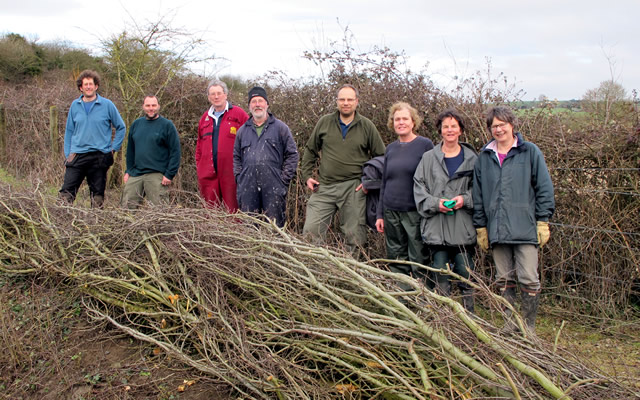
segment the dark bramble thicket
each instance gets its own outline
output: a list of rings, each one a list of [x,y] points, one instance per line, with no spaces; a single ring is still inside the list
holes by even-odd
[[[555,185],[557,210],[552,223],[552,238],[541,254],[541,270],[545,301],[558,300],[569,310],[577,310],[595,315],[622,315],[631,312],[640,295],[640,143],[638,103],[635,97],[633,101],[623,100],[607,105],[606,116],[601,112],[596,99],[576,103],[583,108],[561,111],[554,102],[544,101],[518,111],[519,129],[527,139],[536,143],[544,153]],[[519,109],[522,94],[501,74],[493,77],[491,67],[459,81],[453,90],[442,90],[425,73],[409,70],[403,54],[384,47],[361,53],[352,48],[348,30],[345,41],[333,44],[331,52],[307,51],[303,56],[318,67],[320,77],[295,79],[280,71],[271,72],[250,82],[234,77],[224,77],[232,89],[231,100],[245,108],[246,88],[257,83],[267,88],[272,112],[290,126],[300,152],[319,117],[335,109],[335,90],[343,83],[353,83],[360,91],[360,112],[374,121],[387,144],[395,139],[386,127],[387,111],[395,101],[407,101],[423,113],[424,122],[418,133],[439,142],[434,126],[437,112],[454,105],[465,116],[467,128],[464,139],[479,150],[490,136],[485,127],[484,114],[490,105],[507,104]],[[62,146],[66,114],[70,103],[78,94],[72,79],[79,70],[88,67],[97,69],[104,77],[100,92],[122,108],[126,99],[119,75],[126,71],[127,63],[116,64],[113,58],[86,58],[73,51],[57,47],[60,59],[72,58],[76,64],[43,62],[46,67],[24,69],[19,73],[9,68],[5,56],[15,46],[32,49],[40,47],[9,34],[0,40],[0,74],[0,101],[6,110],[7,130],[7,150],[0,164],[9,173],[33,183],[58,188],[63,175],[62,154],[52,152],[49,135],[49,106],[58,107],[58,147]],[[160,83],[149,79],[139,91],[162,91],[163,115],[173,120],[179,130],[183,149],[183,161],[175,183],[176,201],[185,206],[197,205],[197,186],[194,156],[197,121],[208,105],[205,94],[207,79],[191,73],[183,65],[160,87]],[[288,215],[292,232],[301,232],[308,193],[295,180],[290,189]],[[372,233],[368,252],[373,257],[384,255],[381,236]],[[115,168],[108,195],[112,204],[117,204],[120,168]],[[477,270],[490,281],[490,256],[481,256]],[[149,60],[158,60],[157,48],[149,47]],[[134,59],[140,53],[128,52]]]

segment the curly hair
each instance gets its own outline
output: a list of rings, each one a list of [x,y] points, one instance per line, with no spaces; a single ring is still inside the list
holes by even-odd
[[[83,80],[86,79],[92,79],[94,83],[95,87],[100,85],[100,78],[99,74],[95,71],[91,70],[85,70],[81,72],[76,81],[77,86],[79,90],[82,88]]]
[[[405,102],[396,102],[390,107],[387,125],[390,131],[394,132],[394,115],[396,111],[401,110],[408,110],[410,114],[412,120],[414,124],[413,131],[415,133],[421,125],[423,118],[419,114],[417,110],[409,104]]]

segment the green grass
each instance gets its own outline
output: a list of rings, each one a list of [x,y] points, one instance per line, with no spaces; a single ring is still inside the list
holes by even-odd
[[[17,184],[17,180],[10,174],[5,170],[2,168],[0,168],[0,182],[7,183],[12,185]]]

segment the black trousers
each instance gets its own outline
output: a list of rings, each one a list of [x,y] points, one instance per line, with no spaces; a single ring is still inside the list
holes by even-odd
[[[85,178],[90,190],[91,198],[100,197],[100,204],[104,196],[108,169],[114,163],[113,154],[110,152],[106,154],[99,151],[75,154],[72,159],[65,162],[65,172],[63,185],[59,192],[62,197],[72,203],[75,199],[78,190]]]

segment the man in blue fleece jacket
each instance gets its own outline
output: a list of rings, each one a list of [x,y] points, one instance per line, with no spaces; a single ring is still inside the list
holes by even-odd
[[[78,190],[85,178],[89,187],[92,207],[102,208],[108,170],[114,160],[113,153],[119,150],[124,139],[126,128],[123,120],[114,104],[109,100],[96,94],[100,83],[100,76],[94,71],[86,70],[81,72],[76,82],[78,88],[82,94],[79,98],[73,101],[70,107],[66,124],[64,143],[65,165],[65,172],[63,185],[60,191],[60,197],[72,205],[74,201]],[[112,127],[115,127],[115,135],[112,139]]]

